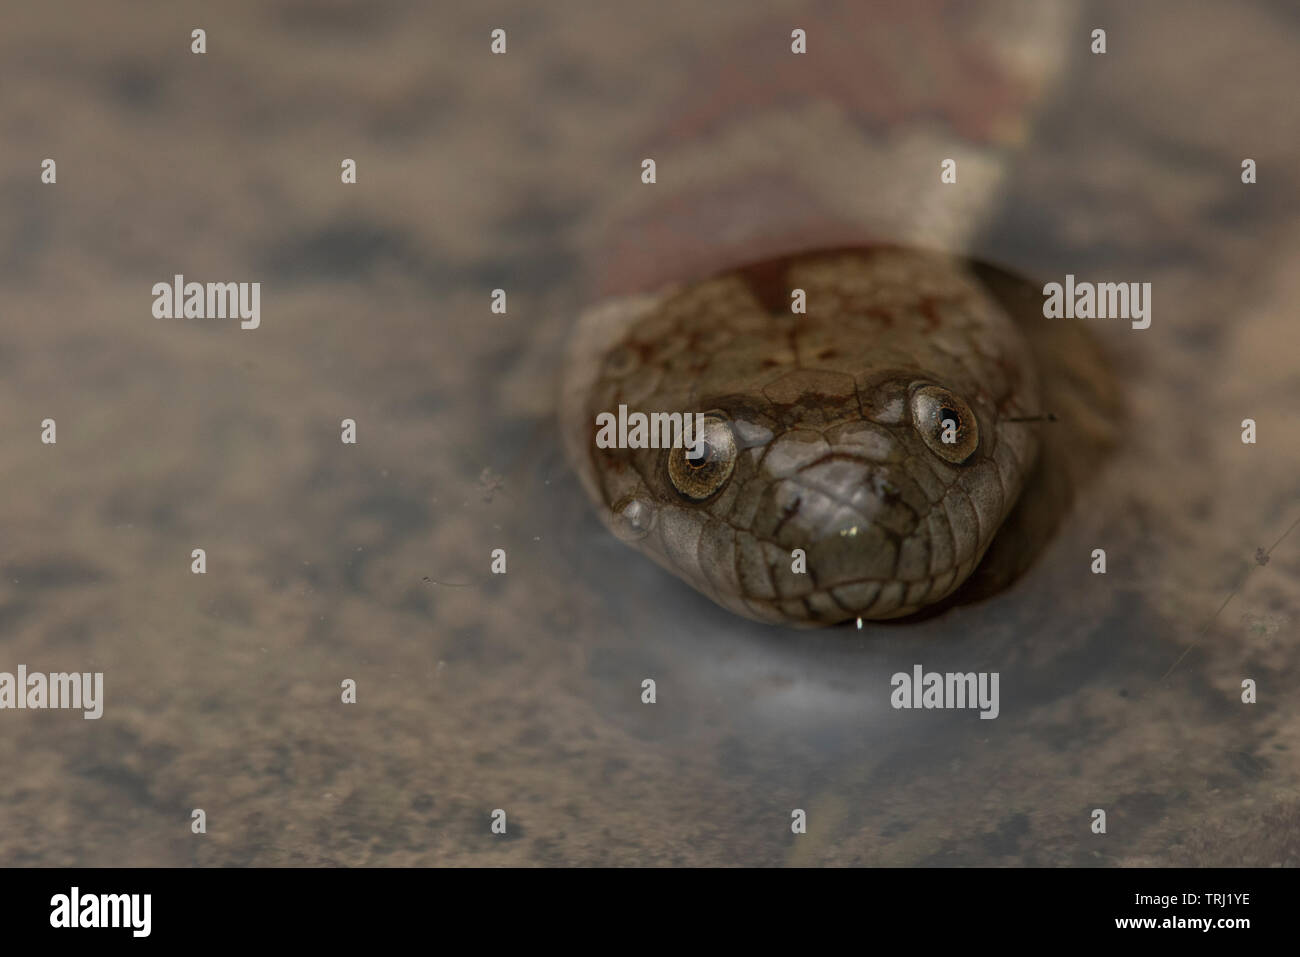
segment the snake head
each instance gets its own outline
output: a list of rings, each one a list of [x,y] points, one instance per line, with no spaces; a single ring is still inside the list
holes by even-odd
[[[1038,453],[1033,429],[1018,421],[1037,406],[1037,383],[1029,357],[1011,320],[964,275],[931,275],[947,260],[851,257],[830,260],[840,287],[867,296],[857,308],[821,309],[801,318],[764,302],[740,275],[691,286],[649,303],[628,334],[607,345],[585,396],[585,413],[622,404],[633,411],[698,414],[701,430],[691,447],[607,448],[596,442],[591,418],[576,431],[588,486],[608,526],[619,536],[723,606],[757,620],[802,625],[906,616],[950,596],[975,570],[1018,496]],[[826,261],[816,258],[788,275],[788,284],[816,286]],[[902,265],[920,275],[911,292],[896,288]]]

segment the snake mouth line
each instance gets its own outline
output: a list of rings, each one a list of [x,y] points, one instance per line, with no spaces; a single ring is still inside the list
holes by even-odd
[[[828,621],[848,621],[854,618],[869,618],[876,620],[907,617],[947,597],[957,590],[974,569],[982,555],[963,561],[952,569],[914,582],[862,578],[837,584],[828,588],[818,588],[808,595],[771,601],[738,596],[752,615],[770,621],[801,620],[810,624]]]
[[[905,616],[945,598],[960,587],[983,558],[986,545],[982,542],[944,567],[917,577],[902,578],[895,574],[865,574],[842,577],[834,573],[819,574],[816,562],[808,561],[804,587],[790,589],[790,577],[781,573],[792,551],[767,540],[767,545],[781,550],[781,562],[767,564],[765,571],[772,597],[762,597],[743,591],[734,593],[734,598],[756,612],[764,608],[763,617],[772,617],[772,609],[780,609],[780,618],[801,618],[812,621],[845,620],[855,617],[883,618]],[[933,546],[926,535],[915,539],[929,556]],[[901,554],[901,548],[894,539],[889,547],[896,565]],[[740,547],[738,533],[736,547]]]

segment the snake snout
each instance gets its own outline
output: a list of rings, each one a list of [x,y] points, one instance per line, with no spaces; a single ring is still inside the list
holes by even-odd
[[[942,508],[936,509],[933,497],[909,469],[915,458],[857,454],[843,448],[772,482],[762,513],[772,516],[769,527],[755,530],[757,534],[773,537],[784,548],[801,548],[806,552],[807,575],[781,575],[782,584],[800,592],[816,617],[893,617],[909,613],[951,591],[967,573],[967,549],[956,548]]]

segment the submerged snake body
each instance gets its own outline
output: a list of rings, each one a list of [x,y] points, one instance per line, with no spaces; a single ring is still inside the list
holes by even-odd
[[[904,616],[947,597],[972,574],[1019,495],[1039,450],[1034,428],[1017,420],[1039,412],[1038,380],[1032,354],[1018,327],[957,258],[884,246],[790,257],[736,270],[654,295],[622,298],[583,315],[571,352],[562,405],[566,443],[583,483],[611,530],[726,608],[757,620],[809,625]],[[706,412],[705,459],[687,460],[683,449],[598,449],[596,416],[624,405],[632,412]],[[806,291],[806,316],[791,312],[794,289]]]

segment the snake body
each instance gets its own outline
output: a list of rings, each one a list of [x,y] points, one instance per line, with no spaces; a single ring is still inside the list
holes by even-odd
[[[586,313],[578,324],[562,394],[562,426],[571,459],[603,521],[613,532],[722,606],[755,620],[804,626],[909,615],[952,594],[974,571],[1021,493],[1039,451],[1035,427],[1023,421],[1040,411],[1038,373],[1023,331],[959,258],[891,245],[800,254],[745,266],[653,294],[623,297]],[[705,413],[704,455],[690,459],[683,448],[598,448],[596,416],[621,406],[645,413]],[[806,314],[792,311],[796,289],[806,296]]]

